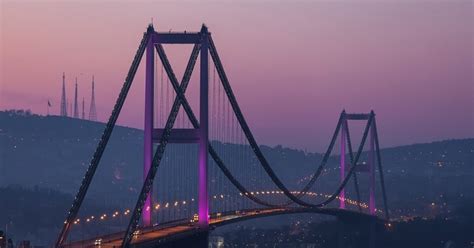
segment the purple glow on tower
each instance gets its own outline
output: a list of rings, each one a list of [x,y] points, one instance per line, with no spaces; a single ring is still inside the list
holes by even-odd
[[[199,226],[207,228],[209,224],[208,190],[207,180],[208,148],[208,46],[207,29],[204,25],[201,30],[202,34],[202,40],[200,54],[200,108],[199,151],[199,187],[198,191],[199,197],[198,196],[199,206]]]
[[[341,184],[344,180],[345,176],[345,158],[346,154],[345,150],[346,142],[346,132],[345,128],[347,123],[346,122],[345,117],[342,122],[340,136],[340,164],[340,176]],[[340,193],[339,195],[340,207],[341,209],[345,209],[345,188],[343,188]]]
[[[151,167],[153,155],[153,141],[152,137],[153,125],[153,111],[154,89],[154,44],[151,38],[147,43],[146,58],[145,100],[145,108],[144,131],[144,168],[143,175],[145,180]],[[142,214],[142,222],[143,226],[151,226],[152,193],[152,189],[150,192],[145,202],[144,208]]]

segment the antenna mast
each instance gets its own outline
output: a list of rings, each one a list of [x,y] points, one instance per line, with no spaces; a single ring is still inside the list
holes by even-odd
[[[92,76],[92,93],[90,107],[89,116],[89,120],[92,121],[97,121],[97,117],[95,101],[95,97],[94,80],[94,76]]]
[[[78,98],[78,91],[77,76],[75,79],[75,90],[74,107],[74,113],[73,117],[75,118],[79,118],[78,103],[77,96]]]
[[[60,116],[67,116],[67,105],[66,98],[65,81],[65,74],[63,71],[62,82],[62,94],[61,99],[60,112]]]

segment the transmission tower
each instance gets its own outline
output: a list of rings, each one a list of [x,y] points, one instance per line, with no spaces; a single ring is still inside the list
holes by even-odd
[[[74,107],[74,113],[73,117],[75,118],[79,118],[78,103],[77,96],[78,98],[78,91],[77,76],[75,79],[75,90]]]
[[[62,82],[62,94],[61,99],[60,112],[60,116],[67,116],[67,105],[66,98],[65,81],[65,74],[63,71]]]
[[[85,119],[85,101],[83,97],[82,104],[82,119]]]
[[[95,101],[94,82],[94,75],[92,78],[92,91],[90,107],[89,116],[89,120],[92,121],[97,121],[97,117]]]

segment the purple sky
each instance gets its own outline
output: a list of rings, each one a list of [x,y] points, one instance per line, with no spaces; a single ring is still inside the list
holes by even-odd
[[[232,86],[251,128],[259,143],[271,145],[279,144],[321,152],[327,144],[340,112],[344,108],[350,112],[376,111],[382,146],[389,146],[453,138],[474,137],[473,24],[473,1],[426,1],[420,0],[354,1],[350,0],[328,1],[243,1],[238,3],[227,1],[165,1],[133,3],[129,2],[57,1],[8,1],[1,1],[0,109],[24,108],[43,115],[46,111],[46,101],[51,98],[53,114],[59,112],[61,73],[66,71],[69,97],[73,95],[73,77],[79,76],[80,95],[88,100],[91,74],[96,76],[96,93],[99,118],[102,122],[107,119],[143,32],[152,17],[158,30],[165,31],[199,30],[201,24],[206,23],[212,33]],[[144,73],[141,67],[119,122],[124,125],[142,127]],[[180,76],[191,47],[173,46],[169,55]]]

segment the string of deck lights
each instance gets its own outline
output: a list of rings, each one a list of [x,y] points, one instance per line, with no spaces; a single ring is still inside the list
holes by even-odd
[[[121,215],[126,216],[130,215],[131,209],[127,209],[122,211],[116,211],[109,215],[105,213],[97,217],[94,214],[86,218],[82,218],[86,221],[81,222],[81,218],[78,218],[72,223],[76,225],[82,223],[90,223],[94,221],[102,221],[111,220],[115,219]],[[158,203],[153,207],[153,211],[157,211],[163,208],[168,209],[172,207],[177,207],[186,205],[190,202],[194,202],[196,200],[193,198],[189,201],[183,200],[179,201],[171,202],[173,203],[167,202],[162,205]],[[275,195],[277,194],[282,195],[285,193],[282,191],[256,191],[254,192],[250,192],[250,194],[255,195]],[[345,198],[344,201],[350,205],[359,206],[367,210],[368,206],[365,202],[358,202],[349,198]],[[319,196],[321,197],[330,198],[332,195],[327,194],[312,192],[306,192],[305,195],[315,197]],[[221,195],[213,195],[210,199],[217,200],[222,200],[227,197],[228,198],[233,197],[230,195],[219,194]],[[150,207],[146,207],[145,211],[151,211]],[[300,193],[297,191],[290,192],[294,194]],[[382,210],[376,209],[377,212],[382,213]],[[341,199],[337,195],[336,199]],[[240,197],[244,194],[239,193]]]

